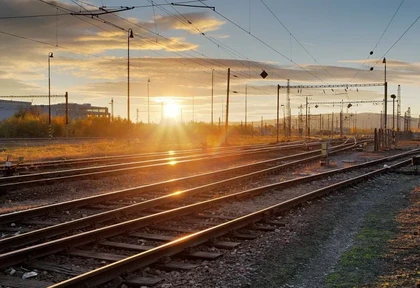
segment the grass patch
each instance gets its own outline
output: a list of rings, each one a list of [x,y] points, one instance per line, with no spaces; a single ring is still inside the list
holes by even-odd
[[[378,208],[367,216],[361,230],[355,238],[355,242],[351,249],[341,256],[338,266],[333,273],[329,274],[326,279],[326,287],[358,287],[363,284],[373,282],[383,268],[383,259],[387,249],[387,242],[397,234],[397,224],[395,219],[396,209],[389,204]]]

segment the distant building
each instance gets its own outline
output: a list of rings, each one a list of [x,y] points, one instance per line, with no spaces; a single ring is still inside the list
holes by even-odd
[[[71,118],[72,119],[86,118],[91,116],[96,117],[111,117],[107,107],[92,106],[92,105],[88,103],[82,104],[72,103],[68,103],[69,122]],[[65,103],[61,103],[59,104],[55,104],[51,105],[51,113],[52,117],[65,116]],[[48,105],[33,105],[38,109],[44,113],[48,114]]]
[[[0,121],[2,121],[11,117],[17,112],[22,109],[29,109],[31,106],[31,102],[18,101],[6,100],[0,100]]]
[[[68,106],[69,117],[69,121],[74,119],[85,118],[92,116],[95,117],[105,117],[109,118],[110,114],[107,107],[92,106],[92,105],[88,103],[82,104],[73,103],[69,103]],[[37,109],[43,113],[48,115],[49,111],[49,105],[34,105],[30,102],[17,101],[5,100],[0,100],[0,121],[7,119],[11,117],[17,112],[22,109],[29,109],[33,107]],[[65,116],[65,103],[58,104],[51,104],[51,117]]]

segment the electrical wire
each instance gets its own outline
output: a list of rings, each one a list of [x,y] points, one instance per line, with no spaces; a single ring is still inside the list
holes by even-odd
[[[262,44],[270,49],[276,53],[289,61],[304,71],[320,81],[325,83],[324,81],[317,76],[300,65],[270,45],[252,33],[249,32],[244,28],[229,18],[217,11],[212,11],[241,30],[255,39]],[[202,0],[198,0],[207,7],[208,7]]]
[[[404,32],[391,46],[383,55],[381,58],[384,58],[390,51],[402,38],[414,25],[420,18],[420,17],[419,15],[416,19]],[[379,60],[375,63],[377,64],[379,61]]]
[[[380,37],[376,43],[374,47],[371,51],[370,55],[368,57],[362,64],[350,80],[349,83],[353,80],[362,69],[370,58],[370,57],[376,49],[379,43],[385,34],[395,17],[405,0],[402,0],[387,25]],[[378,60],[374,65],[373,67],[377,66],[375,65],[381,60]]]
[[[334,79],[336,80],[336,78],[332,75],[331,75],[329,71],[327,71],[325,67],[320,64],[315,58],[301,43],[293,34],[284,24],[275,14],[268,6],[263,0],[260,0],[262,3],[266,8],[272,15],[281,25],[290,35],[305,51],[326,73]],[[292,59],[289,60],[292,61]]]
[[[61,14],[48,14],[32,15],[14,16],[10,16],[0,17],[0,20],[11,19],[20,19],[31,18],[44,17],[67,16],[71,16],[71,15],[67,13],[63,13]]]

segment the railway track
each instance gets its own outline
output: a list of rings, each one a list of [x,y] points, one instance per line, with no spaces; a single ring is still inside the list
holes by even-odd
[[[286,169],[311,161],[319,159],[319,155],[312,156],[312,152],[288,156],[222,170],[152,184],[75,200],[7,214],[0,215],[0,231],[12,233],[25,231],[26,233],[0,241],[0,252],[4,251],[4,247],[13,247],[19,244],[27,244],[36,242],[37,237],[44,239],[62,234],[68,231],[85,227],[93,223],[97,224],[118,217],[124,216],[173,201],[178,200],[186,195],[195,195],[200,194],[229,185],[235,185]],[[44,228],[28,233],[29,228],[19,229],[15,228],[18,220],[26,227]],[[189,191],[181,196],[175,196],[165,191],[169,189]],[[335,149],[335,153],[352,148],[354,144],[350,144],[345,147],[340,146]],[[56,213],[60,211],[68,214],[57,218]],[[79,209],[78,213],[70,212],[75,208]],[[77,217],[81,219],[68,221]],[[287,159],[291,162],[284,163]],[[291,160],[304,157],[299,160]],[[7,226],[13,223],[13,227]],[[189,182],[188,186],[184,182]],[[214,184],[205,184],[210,182]]]
[[[182,203],[183,206],[174,208],[168,207],[163,211],[136,218],[96,229],[5,253],[0,256],[0,267],[6,267],[44,256],[59,252],[68,257],[76,256],[97,259],[93,262],[100,266],[100,261],[118,261],[91,272],[87,272],[58,284],[53,287],[84,287],[80,285],[95,286],[117,278],[124,272],[131,271],[148,265],[165,256],[171,256],[182,251],[188,247],[193,247],[248,225],[260,221],[273,211],[281,211],[335,189],[352,185],[372,176],[387,172],[388,168],[373,169],[369,172],[362,170],[404,157],[412,153],[417,153],[419,150],[395,156],[368,162],[343,169],[338,169],[320,174],[303,177],[230,194],[210,200],[190,203]],[[269,191],[278,190],[305,182],[317,180],[337,174],[351,171],[359,171],[358,175],[347,181],[340,181],[335,184],[305,194],[261,210],[218,224],[222,220],[226,221],[229,217],[211,215],[211,213],[204,215],[203,210],[234,200],[252,196]],[[159,229],[188,235],[157,247],[118,242],[109,239],[127,233],[131,237],[135,237],[153,241],[169,240],[177,236],[165,237],[151,234],[149,229],[157,229],[156,225],[165,221],[170,221],[176,217],[180,217],[200,213],[200,218],[208,221],[197,220],[195,224],[205,222],[214,224],[213,227],[197,227],[198,230],[177,226],[175,222],[170,225],[159,225]],[[93,250],[97,246],[130,251],[131,258],[124,254],[108,253]],[[184,257],[206,258],[219,257],[210,253],[192,253],[196,251],[186,251]],[[224,241],[213,241],[211,245],[227,248],[235,245]],[[171,197],[187,198],[192,190],[176,192]],[[271,222],[271,226],[263,225],[253,226],[253,229],[268,230],[272,229],[276,222]],[[186,269],[185,265],[172,263],[172,269]],[[36,263],[28,266],[45,269],[45,263]],[[408,164],[411,158],[394,165],[396,167]],[[237,233],[233,238],[240,238],[241,233]],[[145,280],[132,279],[130,281],[137,282]],[[144,232],[132,232],[141,228]],[[93,246],[85,246],[92,243],[98,243]],[[84,246],[85,249],[77,249]],[[144,229],[149,232],[145,234]],[[246,238],[246,234],[241,235]]]
[[[297,142],[268,144],[262,144],[243,146],[217,147],[211,147],[204,149],[194,149],[173,151],[155,152],[137,154],[121,155],[67,159],[63,159],[44,161],[35,161],[24,163],[13,162],[15,174],[22,173],[27,173],[32,170],[38,170],[54,169],[66,167],[77,167],[90,166],[102,164],[110,164],[140,161],[163,160],[176,157],[180,159],[191,157],[197,157],[201,155],[207,156],[211,155],[215,156],[219,154],[233,152],[244,152],[259,149],[265,149],[270,150],[278,148],[283,149],[298,149],[304,147],[310,147],[320,145],[320,141],[314,141],[306,143],[297,140]],[[4,172],[7,167],[0,167],[0,170]]]
[[[114,176],[142,170],[147,171],[158,171],[162,174],[162,169],[174,170],[183,168],[193,170],[198,168],[194,166],[201,166],[205,165],[209,167],[216,163],[247,157],[254,157],[260,155],[264,157],[272,157],[277,154],[294,149],[310,146],[319,146],[319,142],[309,144],[297,144],[277,147],[277,146],[272,147],[256,148],[243,151],[224,152],[220,153],[191,155],[175,157],[167,157],[150,160],[90,167],[54,171],[7,177],[0,178],[0,193],[5,193],[26,187],[33,187],[39,185],[51,184],[55,182],[72,181],[79,179],[104,177],[110,175]],[[317,154],[316,150],[308,153]],[[343,147],[339,145],[336,147]]]

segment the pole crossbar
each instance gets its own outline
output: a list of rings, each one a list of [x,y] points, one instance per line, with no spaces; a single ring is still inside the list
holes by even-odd
[[[330,101],[312,102],[308,102],[308,104],[353,104],[370,103],[382,103],[385,101],[381,100],[371,100],[373,101],[367,100],[360,100],[358,101]],[[392,100],[391,100],[386,101],[392,103]]]
[[[353,87],[366,87],[379,86],[383,86],[386,84],[384,83],[369,83],[367,84],[342,84],[322,85],[303,85],[285,86],[279,85],[278,87],[279,89],[286,88],[296,88],[300,89],[301,88],[328,88]]]
[[[0,98],[40,98],[53,97],[57,98],[62,97],[66,97],[65,93],[64,95],[9,95],[1,96],[0,94]]]

